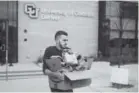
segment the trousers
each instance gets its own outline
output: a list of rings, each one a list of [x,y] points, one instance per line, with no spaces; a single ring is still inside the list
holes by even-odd
[[[51,92],[68,92],[73,93],[73,90],[72,89],[68,90],[63,90],[51,88]]]

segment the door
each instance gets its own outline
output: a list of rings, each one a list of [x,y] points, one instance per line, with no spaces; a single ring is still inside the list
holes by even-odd
[[[5,20],[0,20],[0,64],[2,65],[6,63],[6,55],[7,47],[6,49],[7,45],[8,42],[7,41],[7,37],[8,33],[7,35],[8,29],[7,25],[8,27],[8,22]]]
[[[98,41],[99,39],[98,46],[99,56],[108,57],[109,57],[109,44],[110,30],[110,19],[106,18],[106,1],[99,1],[99,29],[98,36],[99,34],[98,38],[99,36]]]

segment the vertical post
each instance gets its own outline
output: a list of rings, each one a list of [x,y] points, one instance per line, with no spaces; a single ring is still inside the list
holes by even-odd
[[[8,22],[6,22],[6,81],[8,81]]]
[[[6,27],[6,81],[8,81],[8,38],[9,40],[8,35],[8,30],[9,32],[8,25],[8,20],[7,19],[6,21],[5,23]],[[9,7],[9,2],[7,0],[7,18],[8,19],[8,7],[9,9],[8,5]]]
[[[135,17],[135,40],[137,40],[138,43],[138,14],[136,14]],[[135,49],[135,57],[139,56],[138,55],[138,46],[136,46]],[[138,7],[136,8],[137,10],[138,13]],[[137,4],[136,6],[138,6]],[[135,42],[136,42],[137,41],[135,41]]]
[[[16,2],[16,62],[18,62],[18,0]]]
[[[122,19],[123,13],[122,6],[122,2],[120,2],[120,6],[119,9],[120,7],[119,11],[119,15],[120,21],[119,20],[120,27],[119,31],[120,29],[119,34],[119,55],[118,68],[120,68],[120,64],[122,60],[121,61],[122,57],[121,59],[122,53],[122,43],[123,29]]]

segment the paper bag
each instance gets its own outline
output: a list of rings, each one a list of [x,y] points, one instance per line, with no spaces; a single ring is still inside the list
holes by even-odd
[[[78,64],[78,62],[75,54],[71,54],[65,53],[65,58],[64,58],[67,63]]]

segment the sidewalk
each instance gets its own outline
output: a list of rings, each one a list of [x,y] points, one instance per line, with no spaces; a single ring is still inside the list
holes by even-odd
[[[110,80],[111,74],[111,66],[109,66],[109,63],[105,62],[94,62],[92,65],[92,84],[90,86],[76,89],[74,89],[74,92],[137,92],[138,90],[138,64],[134,64],[130,65],[120,66],[123,68],[128,68],[129,72],[129,84],[131,84],[134,86],[130,88],[125,88],[119,89],[113,88],[112,89]],[[46,76],[41,76],[41,77],[26,79],[13,80],[5,81],[0,81],[0,91],[3,92],[50,92],[49,86],[48,83],[48,77]]]
[[[96,77],[93,79],[92,77],[92,81],[91,88],[94,89],[96,90],[94,91],[101,92],[137,92],[138,90],[138,64],[133,64],[122,66],[120,67],[123,68],[127,68],[129,72],[129,84],[133,85],[133,87],[129,88],[123,88],[119,89],[110,87],[112,86],[112,85],[110,81],[111,73],[111,71],[112,67],[105,64],[108,64],[106,63],[95,63],[92,69],[93,69],[93,73],[94,72]],[[99,71],[98,69],[99,67]]]

